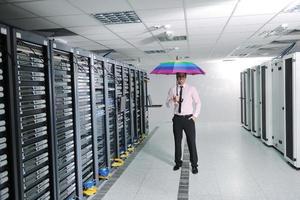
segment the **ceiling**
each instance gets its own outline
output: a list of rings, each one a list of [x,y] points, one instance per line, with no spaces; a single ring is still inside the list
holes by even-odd
[[[211,60],[221,59],[230,59],[238,57],[248,57],[277,56],[295,41],[300,40],[300,14],[300,9],[291,10],[298,2],[287,0],[156,0],[23,0],[0,0],[0,21],[26,30],[66,29],[74,33],[73,35],[56,37],[60,41],[67,42],[68,45],[105,53],[114,50],[109,56],[122,61],[139,65],[144,68],[156,65],[163,61],[174,60],[178,55],[180,59],[185,59],[198,63]],[[122,11],[135,11],[142,23],[104,25],[92,15],[98,13],[119,12]],[[187,36],[186,40],[170,41],[162,41],[158,38],[172,39],[175,36]],[[152,54],[144,53],[151,50]],[[281,40],[290,40],[283,43]]]

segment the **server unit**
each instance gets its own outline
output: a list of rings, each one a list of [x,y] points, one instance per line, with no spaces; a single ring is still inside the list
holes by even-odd
[[[18,170],[19,186],[20,190],[19,195],[19,199],[29,200],[38,199],[56,199],[55,194],[56,194],[54,166],[55,160],[53,151],[54,143],[51,133],[54,132],[52,124],[52,100],[49,51],[47,39],[30,33],[14,29],[12,34],[13,38],[12,43],[13,48],[14,64],[13,68],[14,76],[14,90],[15,118],[16,122],[15,127],[15,131],[17,148]]]
[[[284,112],[284,156],[288,162],[295,166],[296,168],[300,168],[300,132],[299,128],[300,122],[300,104],[299,106],[300,98],[300,94],[299,90],[300,84],[300,73],[299,69],[300,53],[293,53],[295,54],[288,55],[283,58],[284,86],[284,103],[285,107]]]
[[[149,130],[149,115],[147,99],[148,95],[147,84],[149,79],[146,72],[142,72],[143,76],[143,91],[142,89],[143,96],[142,94],[143,98],[143,104],[142,102],[143,108],[143,132],[144,134],[148,134]]]
[[[137,138],[140,139],[142,134],[142,110],[141,93],[141,79],[140,72],[137,70],[135,70],[135,74],[136,82],[135,81],[136,89],[136,110],[137,116],[136,114],[137,122]]]
[[[261,84],[260,97],[261,126],[261,139],[266,145],[271,146],[273,145],[272,138],[272,78],[271,63],[269,62],[265,62],[267,63],[263,63],[260,67],[260,80]]]
[[[78,154],[76,151],[75,141],[76,137],[76,114],[75,112],[76,108],[74,103],[76,98],[75,93],[74,65],[73,58],[73,49],[57,42],[51,42],[51,59],[52,79],[53,85],[52,89],[53,95],[54,134],[55,142],[56,167],[57,181],[57,197],[62,200],[74,198],[79,195],[77,189],[79,184],[77,175],[78,169],[76,163],[76,158]]]
[[[139,137],[138,136],[138,130],[137,132],[138,127],[137,122],[138,124],[137,113],[137,105],[136,107],[137,102],[136,93],[137,93],[136,88],[137,88],[136,81],[136,76],[135,69],[130,69],[130,88],[131,96],[130,94],[131,104],[131,109],[132,115],[131,114],[132,132],[133,144],[137,143]]]
[[[246,122],[246,104],[245,99],[246,101],[245,95],[246,97],[245,92],[245,73],[244,71],[240,73],[240,101],[241,109],[240,107],[241,115],[241,125],[244,126],[245,126]]]
[[[119,157],[118,149],[119,145],[118,143],[117,126],[117,112],[116,93],[116,89],[115,66],[112,62],[108,62],[106,63],[105,64],[105,70],[107,70],[107,96],[106,107],[107,125],[106,123],[107,128],[106,132],[109,137],[109,141],[108,139],[110,149],[109,150],[109,158],[107,158],[111,161],[115,158]]]
[[[12,65],[12,59],[10,51],[10,33],[8,27],[0,24],[0,199],[6,200],[11,199],[19,199],[18,194],[18,189],[17,180],[13,179],[18,177],[12,175],[17,174],[17,169],[14,168],[16,160],[16,146],[14,142],[16,135],[13,128],[14,126],[14,120],[10,107],[14,107],[14,105],[10,103],[14,98],[11,91],[15,90],[13,89],[9,83],[12,81],[8,78],[12,75]]]
[[[243,72],[242,71],[241,78],[242,82],[241,86],[242,86],[241,104],[243,107],[242,112],[241,110],[242,116],[242,125],[245,129],[250,131],[251,129],[251,96],[250,77],[251,71],[252,70],[248,69]]]
[[[76,117],[77,115],[77,149],[79,153],[78,158],[79,179],[82,185],[88,181],[98,180],[98,166],[96,151],[97,153],[97,135],[95,135],[94,118],[95,114],[94,102],[94,82],[92,66],[91,59],[91,55],[87,52],[83,50],[76,50],[73,58],[75,67],[75,76],[77,81],[76,86],[77,99],[76,104],[77,112]],[[82,196],[81,191],[82,190],[80,187],[80,196]]]
[[[131,117],[132,113],[131,111],[131,107],[130,88],[130,71],[129,66],[125,66],[123,70],[123,74],[124,78],[123,78],[125,101],[125,121],[124,119],[125,125],[125,134],[127,147],[132,147],[133,145],[133,138],[131,132],[132,134],[131,120],[132,122]]]
[[[284,151],[284,84],[283,69],[282,64],[283,64],[281,59],[277,60],[272,61],[271,67],[272,75],[272,121],[273,143],[274,147],[278,149],[279,151],[283,153]]]
[[[123,79],[124,77],[123,72],[123,68],[120,64],[116,64],[115,67],[116,73],[115,71],[116,81],[116,89],[117,109],[117,121],[118,145],[118,149],[119,155],[124,154],[127,149],[126,139],[127,139],[125,135],[125,121],[124,112],[125,108],[124,101],[124,84]]]
[[[260,106],[259,102],[260,98],[260,70],[259,66],[254,66],[256,67],[251,68],[250,74],[251,90],[251,114],[251,132],[254,136],[259,137],[260,137],[261,133],[260,120]]]
[[[95,117],[96,119],[95,130],[97,137],[97,143],[98,169],[109,166],[108,158],[108,154],[107,150],[109,149],[107,142],[108,141],[106,135],[106,110],[105,81],[106,83],[104,65],[105,63],[102,57],[94,56],[93,62],[94,66],[93,68],[94,70],[95,95],[95,99],[94,101],[96,105],[95,104],[96,113]]]

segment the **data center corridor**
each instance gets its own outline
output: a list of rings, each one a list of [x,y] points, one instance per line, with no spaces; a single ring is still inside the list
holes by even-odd
[[[197,142],[199,161],[199,174],[193,175],[190,171],[189,178],[189,185],[188,198],[182,199],[197,200],[300,200],[300,173],[283,160],[283,156],[271,147],[266,146],[237,123],[205,123],[197,122]],[[105,200],[132,200],[147,199],[151,200],[155,199],[166,200],[180,199],[178,192],[181,171],[172,171],[173,161],[173,136],[171,131],[172,122],[159,124],[158,128],[143,148],[132,162],[103,198]],[[100,199],[97,195],[92,199],[96,200]]]

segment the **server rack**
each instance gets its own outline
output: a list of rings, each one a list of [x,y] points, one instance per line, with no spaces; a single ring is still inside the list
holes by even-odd
[[[15,140],[15,133],[12,127],[14,127],[14,116],[11,112],[14,105],[11,103],[14,98],[11,91],[15,90],[11,86],[11,82],[12,68],[12,60],[10,39],[10,35],[9,28],[5,26],[0,24],[0,108],[1,106],[0,113],[0,199],[6,200],[9,199],[19,199],[18,192],[18,188],[16,176],[18,170],[15,168],[16,164],[16,146],[14,142]]]
[[[94,56],[93,62],[94,66],[93,68],[94,72],[95,88],[94,86],[95,92],[95,100],[96,118],[95,130],[97,137],[97,146],[98,166],[97,164],[98,169],[102,168],[107,167],[109,166],[108,157],[108,153],[107,140],[108,142],[106,135],[106,104],[105,83],[105,73],[104,66],[105,62],[103,58],[96,56]]]
[[[105,69],[107,73],[107,96],[106,107],[107,125],[106,123],[107,128],[107,132],[106,132],[109,138],[109,155],[110,165],[114,158],[118,158],[119,156],[118,151],[119,143],[118,145],[117,122],[117,113],[116,92],[116,87],[115,68],[115,64],[111,61],[109,61],[105,63]]]
[[[52,41],[50,42],[51,52],[51,58],[52,80],[53,85],[52,90],[53,95],[54,135],[55,143],[56,171],[57,181],[56,185],[57,189],[57,198],[62,200],[75,198],[79,195],[77,189],[79,184],[77,175],[78,169],[76,163],[77,156],[79,152],[76,152],[75,139],[76,141],[76,108],[74,103],[76,98],[75,93],[75,85],[73,53],[73,49],[65,45]]]
[[[141,79],[140,72],[137,70],[135,70],[135,74],[136,80],[135,84],[136,86],[136,110],[137,116],[136,114],[137,122],[137,138],[140,139],[142,135],[142,119],[142,114],[141,95]]]
[[[261,71],[260,76],[261,87],[260,94],[260,98],[261,126],[261,138],[262,142],[269,146],[273,146],[272,137],[272,91],[271,86],[272,88],[271,63],[269,62],[265,63],[263,63],[260,67]]]
[[[256,66],[251,69],[251,110],[252,115],[251,119],[252,119],[251,127],[251,131],[254,136],[259,137],[260,137],[261,133],[260,120],[260,107],[259,103],[260,89],[260,70],[259,66]]]
[[[137,143],[139,137],[138,136],[138,128],[137,111],[137,100],[136,96],[137,92],[136,77],[135,69],[133,68],[131,68],[130,71],[130,88],[131,96],[131,109],[132,113],[131,117],[132,133],[133,142],[134,144]]]
[[[16,29],[12,30],[12,50],[14,59],[13,72],[14,102],[16,123],[15,128],[17,151],[17,164],[18,172],[17,172],[19,188],[19,199],[29,200],[34,199],[56,199],[56,189],[55,185],[56,181],[55,175],[54,143],[52,136],[53,131],[52,120],[52,107],[51,78],[48,42],[46,38]]]
[[[124,86],[125,104],[125,121],[124,119],[125,125],[125,130],[126,144],[127,148],[133,146],[133,140],[131,132],[132,127],[131,126],[131,114],[132,116],[131,107],[130,88],[130,71],[129,66],[124,66],[123,71],[123,82]]]
[[[246,111],[245,94],[245,72],[241,72],[240,75],[240,96],[241,112],[241,122],[242,126],[245,126],[246,120]]]
[[[75,65],[75,76],[77,80],[76,89],[76,94],[77,98],[76,102],[77,114],[76,112],[77,120],[77,151],[81,153],[78,154],[77,162],[79,171],[78,174],[79,178],[79,183],[82,183],[79,188],[79,197],[83,196],[82,195],[82,185],[88,181],[98,181],[97,164],[98,166],[97,155],[96,156],[97,148],[97,137],[94,130],[95,111],[94,104],[94,79],[91,60],[91,55],[87,52],[83,50],[76,50],[73,58]]]
[[[241,115],[243,115],[242,120],[242,125],[245,129],[250,131],[251,129],[251,102],[252,104],[251,97],[251,85],[250,79],[251,77],[251,71],[250,69],[246,69],[246,70],[242,72],[241,77],[242,84],[241,85],[242,87],[241,104],[243,107],[242,112],[241,110]]]
[[[125,99],[123,99],[124,91],[124,81],[123,83],[124,77],[123,72],[123,68],[120,64],[116,64],[115,66],[116,86],[116,90],[117,110],[117,120],[118,146],[118,150],[119,154],[118,155],[124,154],[127,148],[124,124],[125,118],[123,105],[121,105],[125,102],[121,102]]]
[[[142,103],[143,107],[143,132],[146,134],[150,133],[149,132],[149,115],[147,99],[148,95],[148,88],[147,84],[149,79],[146,72],[143,72],[143,105]]]
[[[284,75],[284,106],[285,104],[284,113],[284,156],[287,161],[297,168],[300,168],[300,137],[299,133],[300,115],[299,117],[300,112],[300,108],[299,103],[300,99],[299,84],[300,78],[299,67],[300,53],[297,52],[293,54],[285,56],[283,59]]]
[[[271,65],[272,69],[271,68],[272,74],[272,118],[273,146],[281,152],[283,153],[284,151],[284,143],[283,145],[284,139],[284,92],[283,67],[282,68],[283,63],[281,59],[277,60],[273,60]]]

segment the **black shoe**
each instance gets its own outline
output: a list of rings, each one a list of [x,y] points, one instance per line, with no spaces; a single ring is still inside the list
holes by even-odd
[[[182,166],[180,165],[178,165],[176,164],[173,168],[174,171],[180,170],[178,169]]]
[[[197,174],[198,172],[198,168],[196,167],[192,167],[192,172],[193,174]]]

